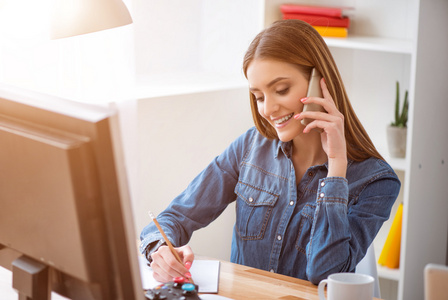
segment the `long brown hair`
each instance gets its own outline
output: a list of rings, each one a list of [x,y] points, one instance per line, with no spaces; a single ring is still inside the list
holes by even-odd
[[[243,70],[246,77],[249,64],[256,58],[266,58],[280,61],[296,65],[306,76],[310,76],[312,68],[316,68],[325,79],[329,92],[333,99],[337,108],[344,116],[344,129],[347,147],[347,158],[357,161],[361,161],[371,157],[382,159],[361,123],[357,117],[351,105],[339,72],[332,56],[325,42],[316,30],[306,23],[299,20],[284,20],[276,22],[258,34],[250,45],[244,57]],[[253,119],[256,127],[261,134],[270,139],[279,139],[275,130],[258,112],[257,105],[254,95],[250,93],[250,100]]]

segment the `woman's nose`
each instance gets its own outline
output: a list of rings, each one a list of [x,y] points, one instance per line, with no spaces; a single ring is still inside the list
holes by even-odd
[[[278,104],[273,97],[265,97],[264,102],[264,112],[266,116],[270,116],[271,115],[278,110],[279,105]]]

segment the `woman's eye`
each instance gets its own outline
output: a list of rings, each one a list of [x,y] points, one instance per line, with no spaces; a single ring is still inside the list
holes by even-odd
[[[276,92],[280,95],[284,95],[288,93],[289,89],[289,87],[278,91]]]
[[[262,96],[256,97],[258,96],[254,95],[255,100],[258,102],[265,100],[264,99]]]

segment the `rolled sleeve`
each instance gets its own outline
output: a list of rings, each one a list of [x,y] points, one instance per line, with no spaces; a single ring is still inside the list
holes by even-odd
[[[361,179],[358,191],[349,195],[349,182],[345,178],[331,177],[320,180],[317,192],[317,201],[311,233],[310,240],[307,246],[307,266],[306,271],[308,280],[316,284],[330,274],[338,272],[353,272],[385,220],[387,220],[392,206],[398,194],[401,185],[395,174],[387,170]],[[356,176],[351,178],[356,181]]]
[[[156,226],[152,224],[154,223],[150,223],[142,232],[140,237],[141,239],[139,250],[141,254],[146,255],[148,248],[151,244],[155,244],[155,242],[159,241],[163,241],[163,236],[159,233],[157,228],[153,228]]]
[[[307,277],[311,282],[316,283],[325,278],[334,271],[335,265],[340,264],[337,254],[345,255],[345,253],[338,253],[338,247],[341,243],[350,239],[349,221],[347,217],[349,189],[347,180],[342,177],[330,177],[319,180],[317,193],[317,204],[311,234],[310,241],[307,248],[307,256],[308,260],[307,269]],[[337,265],[336,269],[340,270],[345,268]]]

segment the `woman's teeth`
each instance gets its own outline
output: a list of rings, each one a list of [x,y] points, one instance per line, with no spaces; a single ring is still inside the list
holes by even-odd
[[[293,113],[280,119],[274,121],[275,124],[280,124],[285,122],[291,118],[293,117],[291,116],[295,115]]]

